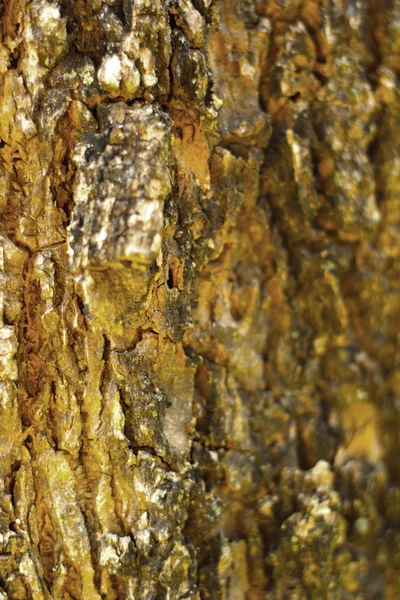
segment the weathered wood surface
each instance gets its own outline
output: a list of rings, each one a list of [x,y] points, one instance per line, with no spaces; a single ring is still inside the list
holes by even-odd
[[[1,0],[0,11],[0,598],[14,600],[179,600],[303,600],[392,599],[400,598],[400,103],[400,0],[19,0]]]

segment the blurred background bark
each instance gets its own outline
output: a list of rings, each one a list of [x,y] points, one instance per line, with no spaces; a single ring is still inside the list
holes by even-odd
[[[400,67],[400,0],[1,0],[0,5],[0,472],[0,599],[153,600],[369,599],[400,598],[400,112],[398,78]]]

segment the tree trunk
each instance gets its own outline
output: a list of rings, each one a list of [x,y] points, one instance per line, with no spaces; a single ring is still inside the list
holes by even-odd
[[[0,0],[0,294],[0,599],[258,600],[391,599],[400,598],[400,144],[399,136],[400,0],[103,0]]]

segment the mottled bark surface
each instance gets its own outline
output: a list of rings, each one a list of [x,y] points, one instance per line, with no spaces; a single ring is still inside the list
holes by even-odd
[[[142,600],[395,599],[400,597],[400,112],[398,78],[400,67],[400,0],[0,0],[0,599],[21,600]]]

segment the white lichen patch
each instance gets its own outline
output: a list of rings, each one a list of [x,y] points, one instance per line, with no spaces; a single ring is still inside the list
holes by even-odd
[[[119,90],[121,79],[121,58],[116,54],[105,56],[97,73],[100,86],[104,89],[110,91]]]
[[[16,359],[17,345],[17,339],[15,334],[14,327],[2,326],[0,329],[0,381],[15,381],[18,377],[18,372]]]
[[[66,19],[62,17],[60,9],[58,5],[44,0],[37,0],[29,5],[33,26],[32,30],[36,41],[36,45],[39,49],[39,63],[46,68],[52,67],[67,51],[67,38]]]
[[[204,34],[205,24],[204,19],[198,10],[195,9],[192,3],[188,0],[178,0],[178,3],[180,11],[180,17],[178,17],[179,22],[189,39],[199,48],[204,42]]]
[[[142,48],[140,52],[140,58],[142,69],[142,76],[143,82],[146,87],[150,87],[156,85],[158,81],[158,79],[155,72],[155,68],[153,56],[151,52],[148,48]]]
[[[122,95],[130,97],[134,97],[140,86],[140,75],[133,61],[124,54],[118,54],[114,53],[105,57],[102,62],[97,73],[98,80],[101,88],[109,93],[113,96],[117,96]]]
[[[134,548],[132,540],[129,536],[121,536],[111,533],[106,533],[102,535],[98,552],[99,560],[99,565],[106,568],[110,574],[115,574],[120,572],[127,564],[131,563],[134,556]]]
[[[75,187],[75,207],[70,227],[69,252],[77,269],[105,267],[126,260],[141,268],[156,258],[160,250],[164,202],[171,189],[170,158],[170,124],[168,118],[159,109],[152,107],[138,107],[130,108],[122,104],[115,104],[104,113],[105,122],[109,117],[115,125],[107,130],[108,142],[98,151],[98,140],[104,140],[104,132],[88,134],[77,147],[75,158],[78,170]],[[107,81],[111,81],[111,70],[108,74],[104,71]]]

